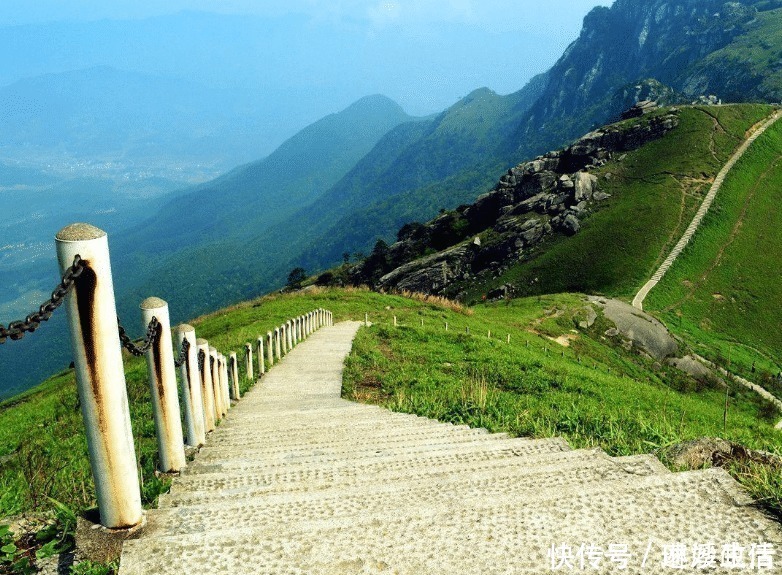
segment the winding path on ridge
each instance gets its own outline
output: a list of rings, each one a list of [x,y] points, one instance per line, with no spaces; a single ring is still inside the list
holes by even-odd
[[[778,120],[782,117],[782,110],[777,110],[758,127],[752,133],[741,145],[719,172],[692,221],[685,232],[671,252],[650,279],[641,289],[632,301],[633,307],[642,310],[644,300],[652,289],[656,286],[673,264],[697,230],[705,216],[708,212],[727,175],[737,162],[743,155],[754,141]]]
[[[727,472],[719,468],[672,473],[651,455],[611,457],[599,449],[572,450],[562,438],[537,439],[513,438],[341,399],[343,364],[361,323],[344,322],[319,329],[284,357],[236,404],[160,502],[160,509],[147,511],[147,523],[139,539],[124,542],[119,575],[210,575],[234,573],[245,575],[453,575],[540,575],[565,562],[574,565],[580,545],[593,543],[599,567],[587,572],[603,575],[620,571],[637,575],[660,575],[671,572],[664,564],[665,548],[673,542],[727,544],[767,543],[782,549],[782,527],[760,511]],[[608,554],[609,545],[623,545],[628,569],[617,567]],[[703,573],[702,569],[686,565],[676,573]],[[724,564],[709,573],[733,573]]]

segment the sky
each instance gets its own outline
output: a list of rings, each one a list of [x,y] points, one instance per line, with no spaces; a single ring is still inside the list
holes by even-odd
[[[364,95],[383,93],[398,102],[411,114],[422,115],[439,112],[477,88],[488,87],[503,95],[519,90],[534,75],[549,69],[579,33],[584,16],[596,5],[610,5],[613,0],[393,0],[110,0],[3,0],[0,27],[37,26],[50,22],[71,22],[83,44],[55,42],[50,54],[43,53],[51,33],[9,35],[0,60],[0,85],[6,85],[23,77],[99,65],[203,80],[213,86],[224,84],[229,77],[253,87],[264,77],[278,89],[322,92],[324,105],[302,113],[300,124],[317,119],[326,111],[337,111]],[[104,61],[94,55],[85,23],[98,21],[159,19],[186,11],[253,16],[256,22],[263,21],[256,36],[280,37],[279,49],[269,48],[271,40],[233,41],[235,51],[274,53],[269,66],[289,70],[283,76],[273,70],[267,75],[260,60],[250,66],[241,55],[229,53],[225,42],[213,47],[193,46],[193,58],[182,57],[189,49],[156,63],[140,62],[135,54],[151,50],[133,43],[125,53],[118,56],[107,49]],[[214,55],[225,51],[223,78],[215,67]],[[29,43],[19,55],[11,53],[29,37]],[[291,19],[298,19],[305,24],[290,31]],[[47,68],[48,62],[61,62],[61,68]],[[344,89],[347,81],[354,90]]]
[[[560,22],[568,29],[577,31],[584,14],[595,5],[610,5],[614,0],[476,0],[219,0],[157,0],[151,1],[125,0],[4,0],[0,22],[7,26],[61,20],[136,19],[169,14],[184,10],[192,10],[232,14],[251,14],[263,16],[276,16],[293,12],[306,14],[314,18],[343,20],[348,19],[367,20],[377,27],[397,22],[417,22],[452,21],[508,31],[530,30]]]

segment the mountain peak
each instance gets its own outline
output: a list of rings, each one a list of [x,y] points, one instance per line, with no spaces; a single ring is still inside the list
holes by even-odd
[[[342,111],[346,113],[366,112],[374,114],[382,113],[387,114],[396,114],[407,115],[401,106],[391,98],[381,94],[375,94],[362,97]]]

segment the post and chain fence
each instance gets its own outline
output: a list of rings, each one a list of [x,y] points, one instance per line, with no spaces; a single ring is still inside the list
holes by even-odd
[[[6,326],[0,323],[0,344],[5,344],[8,340],[15,341],[21,340],[26,333],[34,333],[42,323],[48,321],[56,310],[61,306],[70,290],[87,266],[86,262],[77,254],[72,264],[64,273],[60,283],[52,292],[50,299],[40,305],[37,311],[26,316],[24,320],[12,321]],[[154,316],[147,327],[146,336],[140,346],[135,345],[128,335],[118,318],[120,340],[123,348],[136,357],[142,357],[157,341],[160,335],[161,325]],[[175,361],[176,367],[180,367],[186,358],[190,345],[188,341],[184,340],[178,357]]]
[[[86,265],[79,255],[76,255],[72,264],[63,275],[61,282],[53,291],[50,299],[39,306],[39,310],[29,315],[23,320],[10,322],[7,327],[0,323],[0,344],[4,344],[8,339],[15,341],[22,339],[26,333],[31,333],[37,330],[42,322],[48,321],[54,312],[63,302],[67,294],[77,279],[82,273]]]

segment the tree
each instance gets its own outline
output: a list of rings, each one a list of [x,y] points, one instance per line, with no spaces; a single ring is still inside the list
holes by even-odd
[[[289,288],[296,289],[300,288],[302,283],[307,277],[305,269],[301,267],[297,267],[292,269],[288,275],[287,281],[287,285]]]

